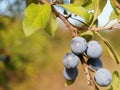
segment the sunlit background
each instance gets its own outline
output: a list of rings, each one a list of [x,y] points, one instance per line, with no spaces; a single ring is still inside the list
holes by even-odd
[[[77,78],[74,84],[68,87],[64,87],[65,80],[62,73],[64,66],[63,68],[62,59],[64,54],[70,50],[71,33],[68,29],[63,26],[59,26],[54,38],[50,37],[45,31],[39,31],[28,37],[25,37],[24,32],[23,34],[22,24],[23,16],[24,16],[23,12],[26,6],[25,0],[0,0],[0,90],[52,90],[92,90],[92,88],[87,85],[87,81],[81,65],[80,63],[78,67],[79,69],[79,73]],[[120,65],[117,65],[111,58],[108,53],[106,48],[102,41],[98,38],[96,38],[103,46],[104,50],[101,59],[105,68],[111,71],[111,73],[116,70],[120,72]],[[110,32],[102,32],[103,36],[107,38],[119,54],[120,56],[120,31],[112,31]],[[100,16],[99,21],[99,26],[101,26],[107,22],[109,14],[112,10],[108,2],[107,8],[105,10],[109,11],[108,12],[104,11],[103,16]],[[100,90],[106,90],[106,88],[102,89]]]

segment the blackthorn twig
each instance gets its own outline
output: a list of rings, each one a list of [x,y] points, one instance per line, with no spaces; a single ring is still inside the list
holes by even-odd
[[[85,72],[86,78],[87,76],[88,84],[89,85],[93,86],[94,90],[99,90],[99,89],[94,82],[89,71],[89,70],[88,66],[83,57],[83,55],[80,55],[79,57],[82,64],[83,68]]]
[[[57,16],[55,17],[59,17],[66,25],[72,32],[72,36],[74,37],[77,36],[77,31],[78,29],[70,24],[66,18],[57,11],[55,10],[53,6],[51,6],[52,8],[53,13]]]
[[[117,0],[113,0],[117,8],[120,10],[120,5]]]

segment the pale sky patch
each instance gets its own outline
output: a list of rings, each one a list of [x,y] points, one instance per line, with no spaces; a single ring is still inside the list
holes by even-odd
[[[112,8],[109,0],[108,0],[106,5],[104,9],[103,8],[103,12],[99,15],[98,19],[99,23],[98,26],[100,27],[106,24],[109,19],[109,17],[113,9]]]

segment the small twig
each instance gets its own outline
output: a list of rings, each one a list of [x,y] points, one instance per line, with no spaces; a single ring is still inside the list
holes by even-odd
[[[120,30],[120,27],[113,27],[119,23],[118,21],[108,27],[107,28],[107,24],[108,26],[110,21],[104,25],[103,27],[97,28],[92,28],[89,30],[95,31],[99,31],[112,30],[116,30],[114,29]]]
[[[67,20],[70,16],[71,18],[71,13],[66,17],[65,17]]]
[[[120,10],[120,5],[117,0],[113,0],[117,8]]]
[[[83,55],[84,56],[87,58],[89,58],[84,52]]]
[[[105,41],[105,40],[99,32],[95,32],[101,39]]]
[[[93,72],[96,72],[94,69],[87,65],[89,70]]]
[[[54,14],[56,15],[56,17],[60,18],[66,25],[72,32],[73,36],[72,34],[73,37],[77,36],[77,33],[78,29],[70,24],[68,20],[62,15],[57,11],[55,10],[53,6],[51,6]]]
[[[81,62],[84,70],[85,71],[85,75],[86,75],[88,81],[88,85],[89,85],[93,86],[94,90],[99,90],[99,89],[94,82],[89,71],[89,68],[82,55],[80,56],[79,57]]]
[[[94,24],[95,20],[94,17],[88,29],[91,29],[93,24]]]
[[[119,26],[118,28],[110,27],[106,27],[108,28],[93,28],[90,30],[95,31],[99,31],[112,30],[120,30]]]
[[[90,71],[95,72],[97,72],[95,70],[88,65],[86,63],[86,65]],[[85,56],[88,60],[89,57],[85,54],[82,55]]]

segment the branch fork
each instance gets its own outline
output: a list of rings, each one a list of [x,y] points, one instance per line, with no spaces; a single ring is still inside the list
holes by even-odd
[[[81,54],[79,57],[82,64],[83,68],[85,72],[86,77],[88,81],[88,85],[92,86],[94,89],[95,90],[99,90],[99,89],[95,83],[94,82],[89,71],[89,70],[93,70],[91,71],[95,72],[95,70],[91,69],[87,64],[83,56]]]

